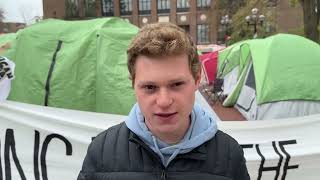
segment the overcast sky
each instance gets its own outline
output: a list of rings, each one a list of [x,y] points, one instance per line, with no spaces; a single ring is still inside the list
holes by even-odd
[[[25,23],[29,24],[36,16],[42,17],[43,15],[43,9],[42,0],[0,0],[0,7],[4,12],[4,22],[14,22]]]

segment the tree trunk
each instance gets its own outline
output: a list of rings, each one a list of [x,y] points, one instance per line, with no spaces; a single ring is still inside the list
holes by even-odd
[[[0,9],[0,21],[1,23],[4,18],[4,13],[2,9]]]
[[[320,9],[319,8],[316,13],[316,5],[318,8],[319,6],[320,0],[300,0],[300,2],[303,8],[304,20],[304,30],[306,37],[316,42],[320,41],[319,40],[319,33],[318,29],[319,21],[319,14]]]

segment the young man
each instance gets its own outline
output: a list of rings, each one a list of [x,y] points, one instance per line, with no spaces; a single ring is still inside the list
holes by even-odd
[[[246,180],[250,179],[248,174],[242,149],[234,139],[217,129],[216,121],[195,102],[195,92],[198,88],[200,80],[201,70],[195,46],[189,36],[181,29],[175,25],[168,23],[158,23],[144,26],[133,40],[128,49],[128,67],[137,101],[125,122],[110,128],[96,137],[89,147],[82,169],[77,180],[105,180],[110,179],[129,180],[154,180],[158,179],[179,180],[199,179],[204,180]]]

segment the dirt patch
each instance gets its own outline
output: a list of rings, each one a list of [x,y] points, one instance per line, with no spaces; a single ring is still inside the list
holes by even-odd
[[[211,92],[212,87],[204,85],[199,88],[199,90],[200,92],[212,108],[219,118],[223,121],[242,121],[246,120],[241,114],[238,110],[232,107],[224,107],[222,104],[222,100],[217,97],[214,97]]]

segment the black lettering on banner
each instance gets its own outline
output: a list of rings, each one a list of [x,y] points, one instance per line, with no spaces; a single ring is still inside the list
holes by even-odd
[[[287,172],[288,169],[296,169],[300,166],[298,165],[292,165],[290,166],[288,165],[291,157],[288,152],[284,149],[284,145],[297,144],[296,140],[290,140],[286,141],[279,141],[279,144],[280,148],[285,155],[286,155],[286,159],[283,169],[283,174],[281,180],[285,180],[285,179]]]
[[[49,143],[50,143],[53,138],[55,138],[59,139],[65,143],[66,147],[66,155],[70,156],[71,154],[72,156],[72,146],[71,144],[65,137],[58,134],[52,134],[48,136],[47,136],[43,144],[41,152],[41,165],[42,179],[44,180],[48,180],[47,174],[46,159],[46,155]]]
[[[259,147],[259,144],[256,144],[256,149],[258,154],[261,158],[261,161],[258,174],[258,178],[256,179],[260,180],[262,176],[262,172],[265,171],[276,171],[276,174],[274,179],[277,180],[279,176],[281,165],[283,158],[283,157],[279,152],[277,148],[276,149],[275,141],[272,141],[272,145],[277,155],[278,153],[279,157],[279,160],[277,166],[271,167],[264,167],[265,159],[265,158],[262,154]]]
[[[253,144],[242,144],[240,145],[243,149],[248,148],[253,148]]]
[[[26,178],[23,171],[19,161],[17,157],[15,145],[15,142],[13,129],[8,129],[6,130],[5,141],[5,149],[4,153],[5,161],[5,172],[6,180],[11,180],[11,174],[10,157],[10,150],[11,148],[11,153],[15,164],[22,180],[26,180]]]
[[[4,58],[0,58],[0,81],[3,77],[7,76],[9,79],[13,78],[13,77],[10,67],[8,63],[3,60],[5,60]]]
[[[33,162],[34,160],[34,172],[35,180],[40,180],[39,167],[39,161],[38,163],[39,156],[39,152],[40,138],[40,134],[39,132],[35,130],[35,136],[34,151]]]
[[[1,139],[0,142],[0,180],[3,180],[2,172],[2,168],[1,161],[2,163],[1,156]],[[0,56],[0,58],[1,58],[1,57]]]
[[[0,80],[6,76],[9,78],[7,79],[12,79],[13,77],[12,72],[11,74],[11,69],[9,68],[3,68],[2,70],[0,69],[1,70],[0,73]]]
[[[296,169],[300,166],[298,165],[290,165],[289,167],[289,162],[291,158],[290,154],[285,150],[284,146],[286,145],[297,144],[297,141],[295,140],[288,140],[284,141],[278,141],[280,149],[285,155],[285,157],[280,153],[276,145],[276,141],[272,141],[272,145],[275,152],[279,157],[279,160],[277,166],[271,167],[264,167],[265,162],[266,160],[262,153],[261,153],[259,144],[249,144],[243,144],[239,145],[244,149],[247,148],[251,148],[255,147],[256,150],[261,159],[260,165],[259,167],[257,180],[261,180],[262,175],[263,171],[275,171],[276,173],[274,180],[278,180],[280,173],[281,167],[283,160],[284,159],[285,159],[283,169],[283,173],[281,177],[281,180],[285,180],[288,168],[289,169]]]

